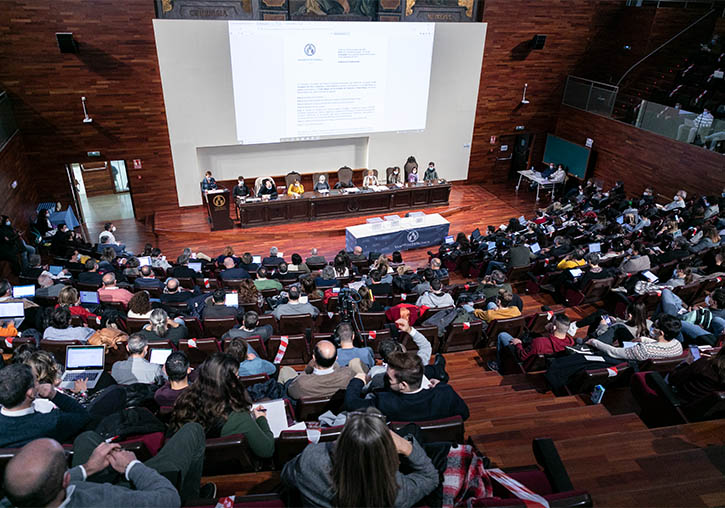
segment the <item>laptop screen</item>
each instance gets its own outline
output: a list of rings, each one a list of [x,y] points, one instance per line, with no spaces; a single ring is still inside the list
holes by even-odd
[[[574,269],[570,269],[569,271],[572,277],[577,278],[581,276],[583,272],[581,269],[577,268],[572,268]]]
[[[491,251],[495,250],[496,248],[496,242],[490,241],[486,243],[488,243],[488,250]]]
[[[471,238],[475,240],[481,237],[480,229],[478,228],[476,228],[471,234]]]
[[[539,243],[537,242],[535,243],[530,245],[530,249],[533,254],[534,254],[538,253],[541,249]]]
[[[601,252],[601,244],[599,243],[590,243],[589,246],[589,252],[597,252],[597,253]]]
[[[253,263],[256,264],[261,264],[262,260],[261,256],[253,256]]]
[[[189,264],[188,262],[188,267],[198,273],[202,273],[202,263],[200,262],[190,262]]]
[[[445,244],[451,244],[455,241],[453,236],[451,235],[445,237]]]
[[[66,357],[66,369],[70,370],[87,369],[102,369],[104,366],[104,346],[67,346]]]
[[[525,216],[521,215],[518,220],[521,225],[526,225],[527,222]]]
[[[60,274],[63,269],[63,267],[62,266],[54,265],[50,265],[49,268],[49,272],[54,276],[56,276]]]
[[[153,364],[164,365],[168,357],[173,351],[172,349],[153,348],[155,349],[151,349],[150,354],[149,362]]]
[[[24,306],[23,302],[9,302],[7,303],[0,303],[0,318],[9,318],[24,317]]]
[[[31,298],[35,296],[35,285],[23,285],[21,286],[14,286],[12,293],[14,298]]]
[[[238,302],[238,293],[234,292],[235,293],[226,293],[225,298],[225,306],[230,307],[238,307],[239,303]]]
[[[624,220],[624,216],[623,215],[616,217],[616,222],[619,224],[623,224]]]
[[[141,267],[144,266],[150,266],[151,264],[151,260],[150,256],[140,256],[138,258]]]
[[[98,293],[94,291],[80,291],[80,302],[83,304],[99,304],[100,302]]]

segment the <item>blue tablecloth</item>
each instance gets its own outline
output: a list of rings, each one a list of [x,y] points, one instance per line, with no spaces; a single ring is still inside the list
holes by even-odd
[[[409,218],[401,219],[400,226],[373,231],[371,224],[350,227],[346,228],[346,250],[352,251],[355,246],[360,246],[365,253],[373,252],[388,253],[442,244],[448,233],[450,224],[438,214],[426,215],[422,224],[416,224],[414,220]]]
[[[70,207],[64,211],[54,212],[51,211],[49,218],[52,224],[57,227],[61,224],[66,224],[71,231],[80,225],[72,209]]]

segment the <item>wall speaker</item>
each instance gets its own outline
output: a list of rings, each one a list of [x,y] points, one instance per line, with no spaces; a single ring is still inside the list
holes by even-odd
[[[542,34],[536,34],[531,41],[531,48],[535,50],[539,50],[544,48],[547,36]]]
[[[60,32],[55,34],[57,39],[58,45],[61,53],[78,53],[78,44],[73,37],[73,33],[69,32]]]

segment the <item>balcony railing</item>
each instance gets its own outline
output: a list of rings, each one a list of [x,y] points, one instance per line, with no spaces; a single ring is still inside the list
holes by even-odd
[[[606,116],[611,116],[614,106],[618,91],[618,87],[612,85],[574,76],[569,76],[566,82],[563,99],[563,103],[569,106]]]

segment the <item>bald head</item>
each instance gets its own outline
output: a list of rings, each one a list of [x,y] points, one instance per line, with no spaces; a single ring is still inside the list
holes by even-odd
[[[234,259],[233,259],[230,257],[226,257],[223,262],[225,268],[227,269],[231,269],[235,267],[235,264]]]
[[[116,278],[114,273],[110,271],[110,273],[105,274],[102,279],[103,285],[106,286],[113,286],[116,282]]]
[[[178,279],[174,278],[169,278],[166,283],[166,285],[167,291],[172,293],[177,291],[179,287],[179,283]]]
[[[353,250],[353,253],[356,255],[362,255],[363,251],[362,247],[360,246],[355,246]]]
[[[20,507],[31,506],[46,506],[55,500],[61,493],[64,487],[64,476],[67,470],[67,463],[64,451],[59,443],[51,439],[43,439],[34,440],[22,448],[19,453],[8,462],[4,476],[4,484],[7,496],[14,506]]]
[[[335,346],[331,341],[324,340],[317,343],[314,349],[314,354],[315,362],[319,368],[324,369],[332,367],[336,360],[337,354],[337,350]]]
[[[433,258],[431,261],[431,268],[435,270],[440,269],[441,267],[441,260],[438,258]]]

